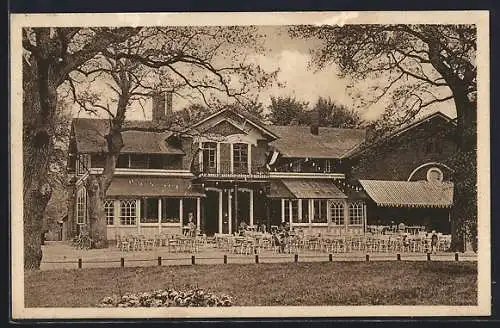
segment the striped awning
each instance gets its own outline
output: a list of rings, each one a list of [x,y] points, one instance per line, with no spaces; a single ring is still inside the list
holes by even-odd
[[[294,196],[294,198],[303,199],[332,199],[347,198],[347,196],[331,181],[327,179],[318,179],[314,180],[308,179],[283,179],[282,182],[285,186]]]
[[[385,207],[410,207],[447,208],[453,206],[453,182],[447,182],[410,181],[363,180],[359,180],[360,183],[368,195],[378,206]]]
[[[193,185],[190,179],[162,177],[114,177],[112,182],[106,194],[109,197],[116,196],[159,197],[204,197],[205,194],[200,186]]]

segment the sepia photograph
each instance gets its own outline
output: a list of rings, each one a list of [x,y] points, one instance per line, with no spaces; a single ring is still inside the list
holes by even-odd
[[[482,316],[491,314],[489,131],[489,19],[487,11],[428,12],[161,13],[93,14],[11,14],[11,103],[10,110],[12,319],[137,318],[403,316]]]

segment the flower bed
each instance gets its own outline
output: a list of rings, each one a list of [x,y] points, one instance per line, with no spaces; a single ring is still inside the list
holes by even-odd
[[[228,307],[232,306],[233,302],[232,298],[227,295],[217,295],[211,292],[203,291],[205,290],[197,288],[195,289],[175,290],[171,289],[163,290],[156,290],[152,292],[136,293],[138,294],[128,293],[122,296],[116,295],[106,297],[102,299],[98,305],[98,307]]]

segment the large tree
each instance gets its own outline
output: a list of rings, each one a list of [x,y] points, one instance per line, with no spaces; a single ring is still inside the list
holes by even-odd
[[[350,78],[364,88],[364,92],[360,97],[366,107],[378,102],[383,102],[387,109],[381,122],[392,127],[410,122],[421,111],[444,102],[453,101],[456,109],[457,119],[456,139],[459,153],[449,161],[456,171],[455,182],[455,206],[453,216],[454,226],[454,248],[460,248],[461,234],[475,225],[477,216],[476,171],[472,170],[471,174],[463,174],[464,160],[471,162],[474,169],[476,161],[476,125],[477,119],[476,96],[477,89],[476,66],[477,35],[475,25],[427,25],[356,25],[334,26],[300,26],[291,28],[290,33],[293,37],[306,38],[316,37],[322,45],[313,52],[313,61],[320,69],[333,62],[339,67],[341,76]],[[371,85],[367,85],[367,80],[375,82]],[[467,209],[460,205],[467,203]]]
[[[41,233],[43,221],[43,214],[52,193],[48,174],[50,157],[53,153],[57,111],[58,88],[68,79],[68,74],[93,57],[111,44],[123,41],[136,32],[136,28],[98,29],[88,29],[85,34],[78,28],[24,28],[22,37],[23,53],[23,156],[23,193],[24,265],[25,269],[38,268],[42,257],[41,244]]]
[[[290,96],[286,97],[270,97],[271,102],[268,107],[269,113],[267,118],[272,124],[277,125],[284,125],[299,124],[298,120],[301,115],[307,108],[309,104],[308,102],[300,101],[293,97]]]

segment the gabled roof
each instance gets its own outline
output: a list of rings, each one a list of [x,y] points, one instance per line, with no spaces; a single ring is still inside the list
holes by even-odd
[[[396,181],[374,180],[358,180],[369,196],[378,206],[387,207],[428,207],[446,208],[453,206],[453,182],[447,182],[411,181]]]
[[[392,132],[388,135],[384,137],[380,140],[373,143],[367,144],[359,144],[354,147],[343,156],[346,157],[353,157],[362,154],[366,150],[371,148],[376,145],[380,144],[382,142],[387,141],[406,132],[415,128],[428,121],[433,119],[440,118],[451,124],[456,125],[456,119],[451,118],[445,114],[439,111],[437,111],[424,116],[417,120],[411,123],[401,127]]]
[[[207,116],[196,123],[189,128],[190,130],[193,129],[214,118],[226,112],[230,112],[238,116],[268,136],[272,139],[276,139],[277,135],[273,133],[273,131],[269,129],[266,125],[253,115],[250,114],[243,111],[236,110],[231,108],[225,108]]]
[[[310,127],[306,126],[277,126],[269,125],[268,128],[274,132],[279,138],[269,144],[278,150],[283,157],[312,158],[342,158],[346,152],[364,141],[366,133],[364,129],[355,129],[320,127],[318,135],[315,135],[310,132]]]
[[[182,150],[170,144],[166,140],[174,133],[170,131],[163,132],[141,131],[128,130],[122,133],[124,145],[120,153],[176,154],[185,154]],[[109,121],[105,119],[75,118],[73,121],[73,127],[77,149],[81,153],[96,153],[107,152],[107,147],[105,137],[109,130]],[[160,129],[159,123],[151,121],[126,121],[124,127],[128,128],[149,129]]]

